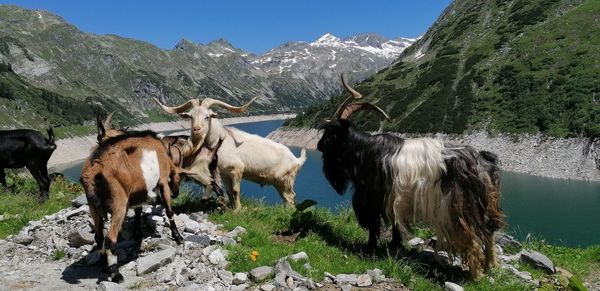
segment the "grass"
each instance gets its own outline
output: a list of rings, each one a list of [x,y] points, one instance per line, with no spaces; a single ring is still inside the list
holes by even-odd
[[[239,225],[247,229],[240,243],[234,246],[228,246],[230,264],[229,269],[234,272],[244,272],[263,265],[274,265],[279,258],[303,251],[308,254],[310,265],[314,268],[308,271],[303,267],[304,261],[291,263],[293,268],[304,275],[319,281],[324,278],[324,270],[333,274],[348,273],[363,273],[368,269],[378,268],[383,270],[386,276],[393,278],[415,290],[441,290],[443,282],[448,280],[459,283],[467,290],[529,290],[533,288],[508,271],[497,268],[484,278],[476,282],[469,282],[461,275],[452,270],[446,270],[432,266],[409,254],[391,252],[385,247],[390,235],[380,240],[379,246],[373,254],[362,252],[367,239],[367,232],[358,226],[352,210],[347,207],[341,208],[337,214],[323,208],[311,208],[302,213],[298,213],[280,206],[267,206],[258,201],[245,201],[243,209],[238,212],[229,211],[211,214],[211,220],[223,224],[228,231]],[[590,278],[600,272],[600,245],[586,248],[570,248],[562,246],[550,245],[538,239],[525,243],[525,248],[536,250],[548,256],[556,265],[574,274],[574,281]],[[557,275],[551,276],[531,267],[517,263],[518,270],[531,272],[533,277],[542,283],[542,290],[557,290],[562,287],[553,282],[559,281]],[[276,234],[285,235],[298,234],[298,238],[293,242],[283,242]],[[256,249],[260,254],[255,262],[249,259],[249,254]],[[424,236],[432,235],[427,229],[418,228],[417,234]]]
[[[7,182],[10,188],[0,187],[0,214],[4,215],[4,220],[0,221],[0,239],[3,239],[10,235],[18,233],[29,221],[42,219],[45,215],[54,213],[70,206],[70,201],[84,192],[79,184],[74,184],[59,177],[52,182],[50,190],[50,196],[48,200],[41,204],[37,201],[38,193],[38,186],[34,179],[27,175],[21,174],[7,173]]]
[[[66,253],[64,249],[60,248],[57,249],[56,248],[52,254],[52,260],[56,261],[60,260],[65,257]]]

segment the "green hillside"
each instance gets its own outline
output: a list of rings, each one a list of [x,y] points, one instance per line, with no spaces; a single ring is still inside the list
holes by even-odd
[[[98,97],[88,97],[83,100],[78,100],[60,95],[47,90],[34,87],[13,72],[10,65],[0,63],[0,109],[0,123],[11,128],[19,128],[23,127],[39,129],[44,129],[51,125],[57,128],[59,136],[89,132],[94,127],[93,122],[97,109],[101,114],[105,114],[107,110],[117,110],[121,120],[131,120],[133,116],[121,106],[109,100],[103,100]],[[103,104],[102,108],[98,107],[99,101]]]
[[[395,63],[364,82],[356,85],[356,89],[389,113],[393,120],[384,124],[384,130],[416,133],[435,132],[460,133],[470,130],[486,129],[490,132],[531,133],[540,132],[550,136],[563,137],[582,135],[600,137],[600,1],[554,0],[455,0],[443,13],[436,22],[421,39],[405,51]],[[293,126],[314,126],[323,118],[331,115],[344,96],[337,96],[327,102],[310,108],[287,125]],[[371,116],[367,120],[364,114],[357,114],[356,123],[371,129],[377,120]]]

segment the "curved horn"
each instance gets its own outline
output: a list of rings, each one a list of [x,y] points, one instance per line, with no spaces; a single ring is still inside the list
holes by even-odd
[[[178,106],[172,107],[167,106],[161,103],[157,98],[153,97],[153,98],[158,105],[165,111],[172,114],[178,114],[187,111],[193,107],[201,105],[199,99],[192,99]]]
[[[368,102],[363,102],[365,103],[357,103],[346,106],[340,115],[340,119],[346,119],[352,114],[355,112],[362,110],[367,109],[373,110],[381,114],[388,120],[390,120],[390,117],[380,108],[379,107]]]
[[[208,109],[209,108],[213,105],[218,105],[222,107],[231,112],[237,113],[241,113],[246,111],[249,106],[254,100],[258,98],[259,97],[255,97],[247,103],[241,106],[237,107],[233,106],[222,101],[210,98],[205,98],[200,105]]]
[[[103,122],[102,120],[102,124],[105,129],[110,128],[112,128],[111,124],[111,120],[116,111],[112,111],[106,118]]]
[[[351,103],[353,99],[360,99],[362,98],[362,94],[361,94],[348,85],[346,80],[345,79],[345,74],[341,72],[341,80],[344,87],[344,88],[352,94],[353,95],[345,99],[343,103],[339,106],[337,110],[335,111],[334,116],[340,116],[339,114],[344,110],[346,106]]]

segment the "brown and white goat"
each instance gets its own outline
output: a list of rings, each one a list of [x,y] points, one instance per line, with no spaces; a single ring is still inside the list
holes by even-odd
[[[485,270],[496,265],[494,233],[503,226],[503,216],[499,204],[499,169],[496,156],[491,152],[477,151],[470,146],[445,144],[441,141],[429,138],[404,139],[396,135],[387,133],[371,135],[355,128],[347,118],[357,110],[370,109],[388,118],[384,111],[369,103],[351,103],[353,99],[358,99],[362,96],[348,85],[342,75],[342,84],[352,95],[338,108],[333,119],[327,120],[322,127],[324,131],[317,147],[322,153],[324,174],[338,194],[343,194],[351,182],[355,191],[351,202],[359,224],[369,230],[369,248],[375,248],[382,218],[393,225],[392,242],[397,246],[402,239],[407,240],[411,238],[409,226],[417,221],[426,224],[439,237],[435,247],[460,257],[468,268],[472,278],[480,278]]]
[[[213,149],[221,139],[223,144],[219,150],[219,157],[217,166],[229,196],[231,206],[236,210],[241,208],[240,195],[240,184],[242,178],[252,181],[261,185],[273,185],[276,189],[286,205],[292,207],[295,203],[295,193],[293,189],[296,175],[306,159],[306,149],[302,150],[300,157],[295,157],[287,147],[271,140],[230,127],[223,126],[210,107],[214,105],[220,106],[231,112],[239,113],[244,112],[254,99],[242,106],[236,107],[221,101],[210,98],[206,98],[201,101],[197,99],[193,99],[181,105],[174,107],[165,106],[159,100],[155,99],[162,109],[171,114],[176,114],[181,117],[191,119],[191,141],[195,149],[205,146]],[[189,172],[195,172],[194,168],[184,167]],[[205,183],[206,191],[210,192],[210,188]]]
[[[93,151],[83,167],[80,180],[84,188],[88,202],[91,216],[94,223],[95,239],[98,249],[101,249],[102,261],[108,269],[112,282],[120,282],[124,279],[118,270],[116,254],[115,250],[118,236],[125,218],[128,208],[135,208],[138,222],[142,204],[160,198],[168,216],[173,239],[180,245],[183,240],[176,227],[171,206],[171,189],[169,185],[179,185],[180,171],[172,162],[168,156],[165,148],[154,132],[148,131],[141,132],[127,132],[122,135],[110,138],[100,143]],[[107,217],[107,212],[112,214],[110,226],[105,238],[103,234],[104,221]],[[160,197],[154,190],[160,190]]]

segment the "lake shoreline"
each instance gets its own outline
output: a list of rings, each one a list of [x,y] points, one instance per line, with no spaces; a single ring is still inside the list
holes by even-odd
[[[535,135],[524,134],[520,135],[508,134],[491,135],[485,132],[475,132],[462,135],[443,134],[439,133],[418,135],[414,134],[398,134],[403,137],[430,137],[437,138],[449,143],[470,145],[479,150],[487,150],[495,153],[499,156],[501,168],[508,171],[552,178],[600,182],[600,170],[596,167],[600,167],[600,141],[592,141],[587,138],[556,138],[545,136],[539,134]],[[304,147],[308,149],[315,149],[321,133],[317,129],[297,128],[281,128],[268,135],[268,138],[289,146]]]
[[[74,137],[56,140],[57,148],[48,161],[49,172],[56,172],[80,162],[84,160],[89,156],[90,152],[97,144],[96,135],[88,135],[90,136]],[[180,121],[166,122],[160,122],[140,125],[129,129],[134,130],[150,130],[159,132],[164,131],[176,131],[175,133],[189,133],[191,123],[187,120]],[[293,118],[296,114],[274,114],[270,115],[261,115],[225,118],[219,120],[224,125],[229,125],[243,123],[248,123],[273,120],[281,120]]]

